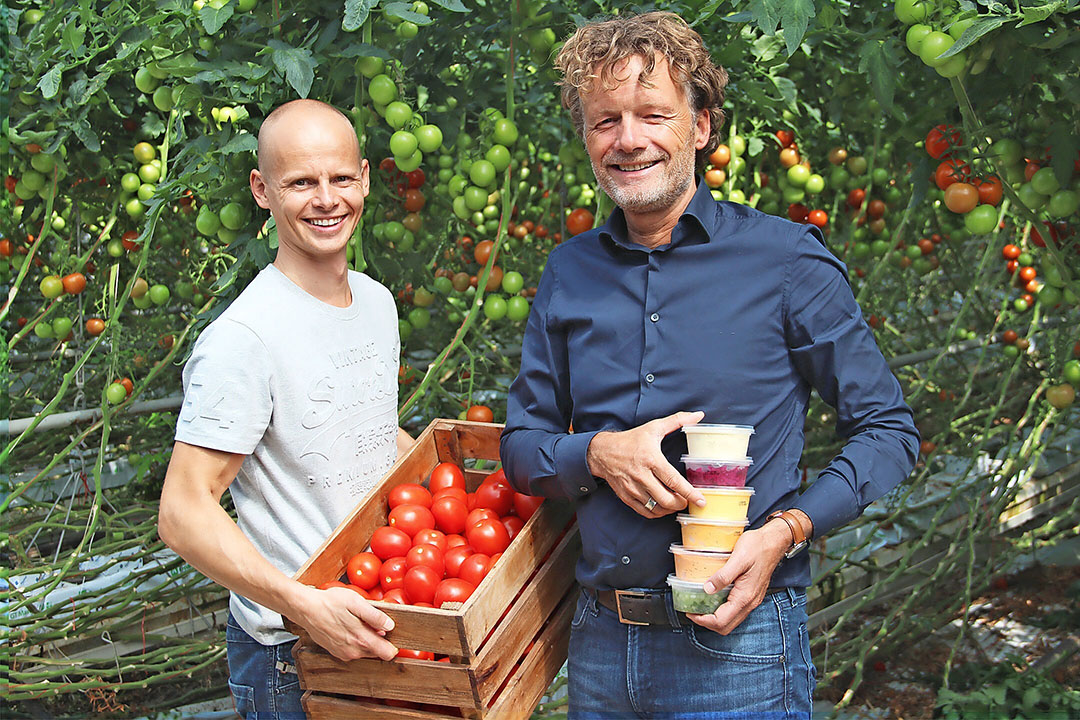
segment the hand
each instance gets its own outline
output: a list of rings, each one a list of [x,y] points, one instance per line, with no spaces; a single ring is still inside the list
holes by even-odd
[[[596,477],[604,479],[622,501],[640,515],[649,518],[658,518],[684,509],[689,501],[701,506],[705,504],[704,496],[676,471],[659,449],[661,440],[670,433],[701,421],[705,417],[703,412],[681,412],[651,421],[633,429],[620,432],[602,432],[595,435],[587,449],[587,462],[590,472]],[[656,505],[650,509],[645,508],[650,499],[656,500]]]
[[[725,602],[720,605],[714,613],[706,615],[688,614],[689,620],[726,636],[735,629],[763,600],[776,567],[792,545],[791,531],[783,520],[774,519],[758,529],[744,532],[737,542],[727,563],[705,583],[705,592],[712,592],[732,584],[730,592]]]
[[[368,657],[377,657],[388,661],[396,656],[397,648],[383,637],[394,627],[393,620],[362,598],[355,592],[345,588],[334,587],[324,590],[307,587],[301,601],[303,609],[295,620],[307,630],[313,641],[339,659],[347,661]]]

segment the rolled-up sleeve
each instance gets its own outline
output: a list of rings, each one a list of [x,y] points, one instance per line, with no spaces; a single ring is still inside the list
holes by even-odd
[[[803,230],[794,240],[785,283],[785,317],[787,340],[797,371],[837,413],[837,432],[848,441],[794,505],[808,514],[814,525],[814,535],[819,537],[857,517],[871,503],[901,483],[912,471],[920,443],[911,410],[904,400],[900,384],[890,370],[852,294],[844,265],[826,249],[816,230]]]
[[[552,304],[557,293],[558,280],[554,257],[550,257],[538,287],[523,340],[520,370],[508,393],[507,422],[501,438],[500,453],[507,479],[522,493],[552,497],[578,497],[596,489],[596,480],[587,469],[586,452],[595,432],[569,433],[573,410],[570,388],[566,336],[552,319]]]

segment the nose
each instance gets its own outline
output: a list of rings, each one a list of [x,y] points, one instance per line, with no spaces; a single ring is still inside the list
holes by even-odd
[[[320,178],[314,199],[316,204],[321,207],[331,207],[336,204],[336,199],[333,188],[328,178]]]
[[[632,153],[644,149],[646,145],[645,140],[645,135],[639,119],[630,112],[622,116],[618,125],[616,141],[616,148],[624,153]]]

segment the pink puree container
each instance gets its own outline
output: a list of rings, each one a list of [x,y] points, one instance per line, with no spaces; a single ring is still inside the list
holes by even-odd
[[[694,487],[716,487],[720,486],[745,487],[748,469],[753,460],[745,459],[739,462],[727,462],[693,457],[685,455],[680,458],[685,465],[687,479]]]

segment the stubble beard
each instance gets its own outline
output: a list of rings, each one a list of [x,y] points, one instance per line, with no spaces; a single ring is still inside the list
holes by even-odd
[[[694,146],[694,136],[691,132],[686,142],[676,155],[671,157],[667,168],[663,175],[648,186],[637,188],[627,188],[617,184],[607,170],[607,165],[612,162],[620,164],[632,164],[638,160],[628,156],[614,158],[610,155],[602,160],[603,165],[599,167],[590,160],[597,182],[618,207],[626,211],[641,213],[652,212],[668,208],[685,194],[694,181],[696,152]]]

